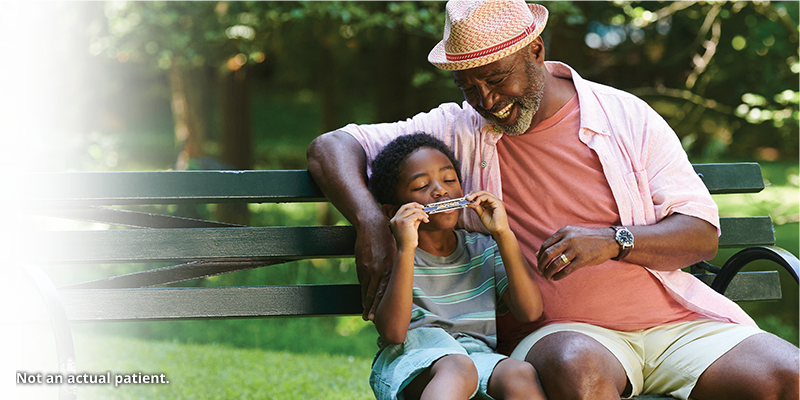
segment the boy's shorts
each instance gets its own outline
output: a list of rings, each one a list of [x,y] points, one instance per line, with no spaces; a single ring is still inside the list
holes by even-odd
[[[472,360],[478,372],[478,385],[471,398],[486,399],[492,398],[486,393],[489,379],[495,367],[499,362],[508,357],[496,353],[484,342],[467,335],[461,335],[457,340],[444,330],[440,328],[427,328],[423,327],[409,330],[403,344],[389,345],[383,347],[376,356],[373,362],[370,378],[370,384],[377,400],[404,400],[403,389],[424,370],[429,367],[437,360],[449,354],[459,354],[468,355]]]
[[[746,338],[764,331],[754,327],[717,321],[703,317],[692,321],[671,324],[630,332],[611,330],[584,323],[559,323],[546,326],[524,338],[511,354],[511,358],[523,360],[536,342],[547,335],[557,332],[570,331],[582,333],[596,340],[614,354],[624,368],[632,389],[631,396],[646,394],[665,394],[681,399],[688,399],[700,375],[716,360]]]

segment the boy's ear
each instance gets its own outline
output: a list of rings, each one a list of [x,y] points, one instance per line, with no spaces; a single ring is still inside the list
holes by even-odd
[[[398,207],[395,206],[390,204],[383,204],[382,206],[381,204],[381,209],[384,215],[390,220],[392,219],[397,211]]]

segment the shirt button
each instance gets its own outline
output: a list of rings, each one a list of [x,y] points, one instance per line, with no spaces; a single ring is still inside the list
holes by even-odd
[[[603,129],[602,127],[602,132],[605,133],[609,132],[608,131],[608,130],[605,126]]]
[[[480,165],[481,165],[481,168],[486,168],[487,164],[487,162],[486,161],[482,161]]]

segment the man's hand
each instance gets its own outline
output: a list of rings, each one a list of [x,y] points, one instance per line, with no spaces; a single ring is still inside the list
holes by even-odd
[[[597,265],[606,261],[618,254],[619,247],[614,238],[614,231],[610,228],[593,229],[580,227],[566,226],[544,241],[538,253],[538,268],[544,278],[548,280],[558,280],[563,278],[580,268]],[[567,259],[566,263],[561,259],[563,254]]]
[[[374,320],[375,312],[385,291],[396,253],[395,239],[386,223],[377,225],[366,225],[363,230],[358,230],[355,245],[355,259],[358,279],[362,289],[362,305],[364,309],[362,316],[363,320]]]

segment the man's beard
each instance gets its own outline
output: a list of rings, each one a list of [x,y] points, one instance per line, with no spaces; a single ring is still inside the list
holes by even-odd
[[[544,92],[545,84],[544,73],[533,66],[532,63],[525,62],[525,71],[528,81],[527,89],[523,94],[523,96],[512,99],[512,103],[516,103],[519,107],[519,113],[515,122],[509,125],[502,125],[498,124],[497,117],[487,110],[482,109],[478,112],[486,119],[494,124],[502,133],[513,136],[518,136],[526,133],[529,129],[533,118],[539,109]]]

